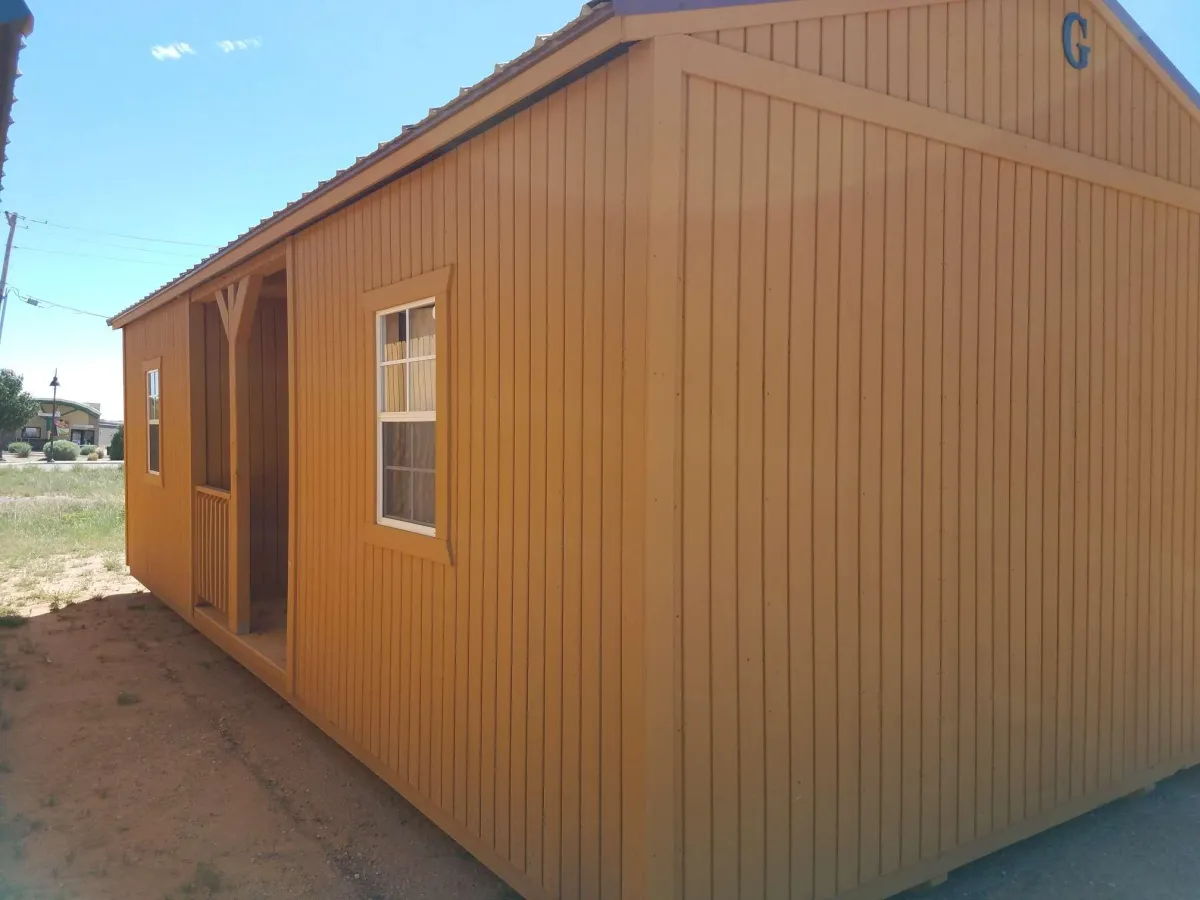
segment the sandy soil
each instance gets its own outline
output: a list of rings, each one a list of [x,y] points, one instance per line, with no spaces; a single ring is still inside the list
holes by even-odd
[[[36,567],[22,566],[18,569],[0,568],[0,609],[17,612],[27,616],[39,616],[61,606],[86,600],[90,597],[138,591],[142,586],[127,573],[123,558],[119,553],[83,557],[53,556],[40,560]],[[0,498],[0,502],[38,502],[41,498]]]
[[[122,594],[67,607],[0,631],[0,892],[1,900],[159,900],[201,897],[372,900],[376,898],[511,898],[514,894],[413,808],[249,674],[149,594]]]

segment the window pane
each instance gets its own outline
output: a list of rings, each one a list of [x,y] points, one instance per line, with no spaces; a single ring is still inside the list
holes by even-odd
[[[434,411],[436,407],[436,360],[424,360],[406,364],[411,382],[410,411]]]
[[[435,525],[436,495],[436,424],[432,422],[382,422],[382,504],[384,517],[420,524],[431,527]]]
[[[404,311],[387,314],[381,318],[381,361],[399,360],[405,358],[407,327],[406,315]]]
[[[409,373],[409,364],[404,363],[394,365],[380,366],[380,376],[382,381],[381,392],[381,412],[408,412],[407,390],[406,383]]]
[[[411,485],[412,471],[404,469],[387,469],[384,473],[383,502],[383,513],[384,517],[405,521],[412,521],[411,512]]]
[[[435,525],[435,475],[431,472],[413,472],[411,482],[413,495],[412,500],[412,520],[417,523],[431,527]]]
[[[386,422],[382,424],[383,430],[383,450],[382,459],[384,467],[398,467],[411,468],[411,462],[408,454],[409,442],[404,439],[406,434],[405,430],[408,423]]]
[[[410,444],[410,464],[413,468],[433,472],[436,466],[436,422],[413,422],[403,423],[406,427],[406,442]]]
[[[160,466],[159,425],[152,423],[149,427],[148,454],[148,470],[152,472],[160,472]]]
[[[431,305],[418,308],[408,309],[410,334],[409,357],[433,356],[436,351],[436,325],[434,317],[434,307]]]

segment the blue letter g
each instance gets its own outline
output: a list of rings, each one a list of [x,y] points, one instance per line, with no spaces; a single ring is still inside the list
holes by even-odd
[[[1073,44],[1073,34],[1075,23],[1079,24],[1081,37],[1086,40],[1088,32],[1088,21],[1079,12],[1071,12],[1064,19],[1062,30],[1063,51],[1069,64],[1077,70],[1082,70],[1088,66],[1091,48],[1083,43]]]

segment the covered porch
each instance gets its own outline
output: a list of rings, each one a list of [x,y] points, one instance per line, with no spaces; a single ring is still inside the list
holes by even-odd
[[[189,312],[193,567],[192,602],[194,624],[217,643],[261,672],[269,683],[284,683],[289,663],[289,545],[291,420],[289,383],[290,361],[288,283],[285,257],[281,254],[264,260],[210,292],[194,292]]]

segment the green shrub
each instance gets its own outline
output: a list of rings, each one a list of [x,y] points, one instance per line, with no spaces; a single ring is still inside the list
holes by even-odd
[[[96,452],[97,448],[95,444],[84,444],[79,447],[79,454],[82,456],[87,457]]]
[[[32,449],[29,443],[20,441],[11,443],[8,447],[8,451],[12,453],[19,458],[29,458]]]
[[[97,452],[94,451],[86,455],[86,459],[89,461],[96,461],[100,458]]]
[[[70,441],[66,440],[58,440],[51,442],[47,442],[44,448],[44,452],[47,458],[57,461],[73,461],[77,459],[79,455],[79,446]]]
[[[117,429],[111,440],[108,450],[110,459],[119,461],[124,459],[124,429],[122,424]]]

